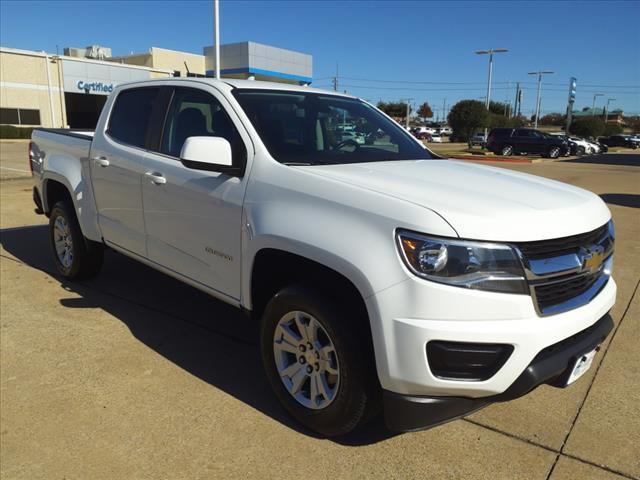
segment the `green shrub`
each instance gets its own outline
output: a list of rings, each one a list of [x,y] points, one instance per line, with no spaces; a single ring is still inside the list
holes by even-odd
[[[467,141],[475,132],[481,128],[489,126],[489,115],[484,104],[475,100],[462,100],[455,104],[451,109],[448,116],[448,122],[453,130],[453,137],[461,141]]]
[[[32,127],[18,127],[11,125],[0,125],[0,138],[5,139],[27,139],[31,138],[31,135],[34,128]]]
[[[609,123],[605,126],[604,133],[605,136],[616,135],[622,134],[624,128],[620,125],[611,123],[609,125]]]
[[[585,117],[575,120],[570,127],[570,133],[580,137],[589,137],[594,138],[603,135],[605,128],[604,121],[598,117]]]

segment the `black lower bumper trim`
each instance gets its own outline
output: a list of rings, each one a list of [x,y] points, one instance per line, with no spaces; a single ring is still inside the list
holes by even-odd
[[[613,321],[608,313],[592,326],[562,341],[548,347],[539,352],[530,364],[506,391],[495,396],[476,398],[454,397],[430,397],[405,395],[387,391],[382,392],[386,424],[393,431],[410,431],[433,427],[469,414],[492,403],[511,400],[527,394],[541,384],[548,384],[559,388],[565,385],[574,361],[582,355],[592,350],[602,343],[613,328]]]

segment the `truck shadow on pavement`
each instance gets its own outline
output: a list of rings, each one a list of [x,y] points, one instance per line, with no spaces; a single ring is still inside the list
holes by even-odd
[[[80,282],[63,281],[57,274],[50,255],[47,226],[42,225],[5,229],[1,230],[0,242],[5,250],[21,262],[56,279],[64,290],[78,294],[80,298],[61,298],[58,302],[66,308],[91,309],[100,308],[125,324],[136,339],[192,375],[225,392],[275,420],[302,434],[317,437],[290,417],[279,404],[269,385],[263,370],[260,358],[257,323],[234,308],[191,287],[111,250],[106,250],[103,270],[97,278]],[[361,446],[379,442],[396,435],[386,429],[381,415],[362,429],[349,435],[331,440],[342,445]]]

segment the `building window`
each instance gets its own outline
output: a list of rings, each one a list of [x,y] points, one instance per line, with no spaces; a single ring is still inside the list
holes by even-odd
[[[20,125],[40,125],[40,111],[36,109],[19,109]]]
[[[40,125],[40,111],[36,109],[1,108],[0,109],[0,124],[25,125]]]

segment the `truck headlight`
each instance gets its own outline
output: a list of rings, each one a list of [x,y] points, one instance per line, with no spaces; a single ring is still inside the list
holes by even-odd
[[[401,256],[409,269],[418,276],[433,281],[458,287],[506,293],[529,294],[521,262],[513,248],[504,244],[479,242],[431,237],[407,231],[397,231],[397,241]]]

